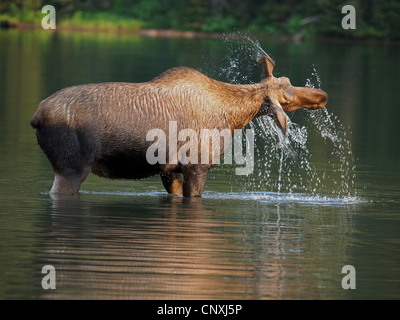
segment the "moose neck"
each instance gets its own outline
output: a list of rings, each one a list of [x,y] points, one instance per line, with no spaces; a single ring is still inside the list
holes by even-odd
[[[256,117],[258,114],[265,97],[265,93],[260,84],[256,84],[238,85],[219,82],[216,91],[218,97],[222,102],[222,109],[230,125],[230,130],[241,129]]]

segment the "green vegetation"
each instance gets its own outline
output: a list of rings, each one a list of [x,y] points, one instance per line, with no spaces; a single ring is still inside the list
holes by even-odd
[[[109,30],[133,30],[141,28],[143,24],[138,20],[118,15],[113,13],[103,12],[93,12],[76,11],[71,18],[63,19],[58,25],[65,27],[80,28],[82,27],[90,29]]]
[[[27,23],[25,24],[34,23],[37,21],[41,21],[42,15],[40,10],[36,10],[36,5],[30,2],[26,1],[19,4],[19,5],[13,1],[2,1],[0,4],[0,25],[3,26],[12,26],[10,27],[16,26],[21,23]]]
[[[396,0],[278,0],[143,0],[49,0],[3,0],[0,4],[0,26],[17,26],[21,24],[32,24],[39,25],[43,16],[41,9],[44,4],[51,4],[56,8],[57,16],[57,25],[61,26],[87,29],[118,30],[147,29],[147,28],[229,33],[240,32],[247,32],[259,35],[289,36],[310,38],[315,37],[357,38],[364,39],[400,39],[400,2]],[[343,30],[341,26],[342,15],[341,8],[347,4],[355,5],[357,16],[357,30]]]

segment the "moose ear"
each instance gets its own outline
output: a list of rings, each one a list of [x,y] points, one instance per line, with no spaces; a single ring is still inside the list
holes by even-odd
[[[258,60],[258,63],[261,69],[262,69],[263,77],[266,78],[272,77],[272,73],[275,63],[268,55],[265,55]]]
[[[288,118],[286,114],[280,105],[273,105],[271,111],[272,111],[270,115],[271,116],[273,117],[277,126],[281,129],[283,134],[286,135],[287,135],[288,122]]]

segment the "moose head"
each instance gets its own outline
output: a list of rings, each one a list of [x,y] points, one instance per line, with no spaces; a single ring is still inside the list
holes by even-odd
[[[275,63],[268,55],[266,55],[259,59],[258,63],[262,70],[264,79],[261,84],[263,89],[265,89],[265,99],[260,111],[259,115],[268,115],[274,118],[276,123],[286,136],[288,119],[285,111],[293,111],[301,108],[314,109],[320,109],[325,107],[328,97],[324,91],[317,89],[305,87],[296,87],[292,86],[289,79],[285,77],[275,78],[272,73]]]

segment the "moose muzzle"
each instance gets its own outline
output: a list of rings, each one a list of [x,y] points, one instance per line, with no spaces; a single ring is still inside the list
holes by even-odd
[[[306,108],[311,110],[324,108],[326,104],[328,99],[328,95],[324,91],[317,89],[305,87],[294,87],[293,94],[294,98],[292,102],[287,105],[281,107],[286,111],[292,111],[296,110],[300,108]]]

